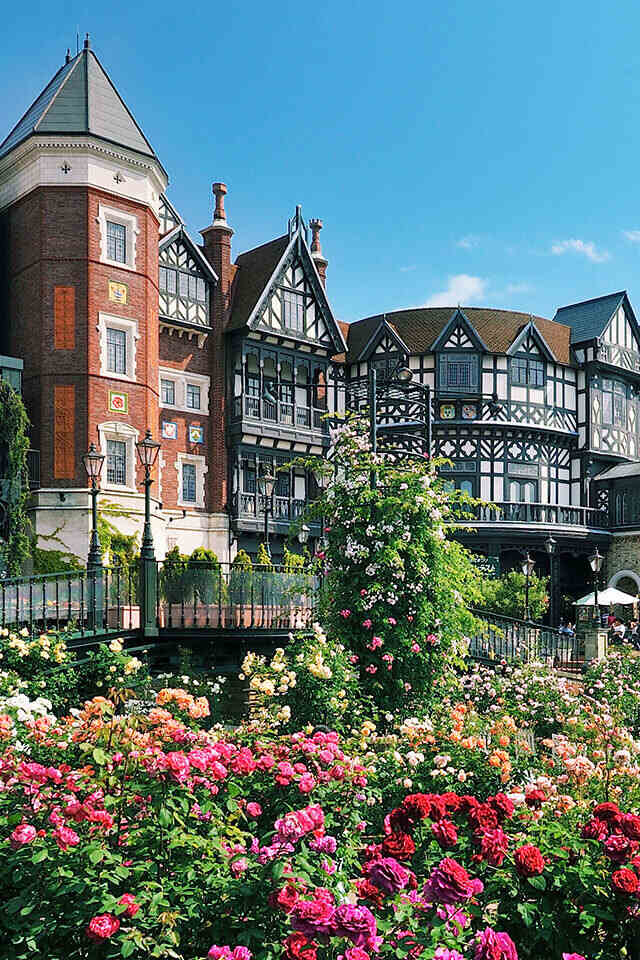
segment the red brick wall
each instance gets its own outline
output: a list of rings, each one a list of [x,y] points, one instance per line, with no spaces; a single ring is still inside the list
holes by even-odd
[[[88,346],[89,406],[87,434],[89,440],[98,441],[97,425],[104,422],[126,422],[138,430],[141,440],[146,429],[151,428],[155,440],[159,440],[158,392],[158,222],[153,213],[143,205],[92,189],[88,191],[87,215],[88,233],[88,258],[87,271],[88,291],[87,314]],[[100,312],[137,321],[135,383],[100,375],[100,337],[98,326]],[[138,225],[135,270],[111,266],[100,262],[100,228],[97,221],[100,203],[137,217]],[[128,414],[109,411],[109,390],[126,392],[128,396]],[[109,301],[109,280],[128,285],[127,304]],[[138,468],[138,482],[143,478]]]

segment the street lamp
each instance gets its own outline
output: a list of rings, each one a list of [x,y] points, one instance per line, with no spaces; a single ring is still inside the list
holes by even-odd
[[[151,471],[156,462],[160,448],[160,444],[152,439],[151,429],[147,429],[143,440],[135,443],[140,464],[144,470],[145,502],[145,519],[141,553],[141,558],[151,560],[155,559],[150,516],[150,489],[152,482]]]
[[[556,551],[557,543],[553,537],[549,536],[545,542],[545,548],[549,557],[550,577],[550,597],[549,612],[550,624],[552,628],[555,626],[556,619],[555,612],[555,592],[554,569],[554,556]]]
[[[258,483],[258,488],[260,493],[264,500],[264,532],[265,546],[267,553],[270,553],[269,548],[269,514],[273,512],[273,497],[276,479],[274,475],[268,472],[259,476]]]
[[[102,552],[97,527],[97,510],[98,484],[105,458],[104,454],[100,453],[92,442],[87,453],[82,458],[86,472],[90,482],[90,492],[92,500],[92,529],[87,564],[87,569],[95,569],[102,566]]]
[[[521,570],[525,576],[525,597],[524,618],[527,622],[530,619],[529,614],[529,585],[530,579],[535,567],[535,562],[531,557],[529,553],[527,553],[526,557],[522,564]]]
[[[396,378],[402,383],[407,383],[411,382],[413,378],[413,373],[408,367],[402,366],[396,371]]]
[[[588,559],[592,571],[594,575],[594,600],[595,616],[597,624],[599,625],[600,619],[598,599],[598,595],[599,575],[603,565],[604,557],[599,552],[597,546],[594,553]]]

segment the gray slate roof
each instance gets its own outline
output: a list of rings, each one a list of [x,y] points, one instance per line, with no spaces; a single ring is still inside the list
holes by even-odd
[[[609,480],[617,479],[627,477],[640,475],[640,462],[635,462],[618,464],[607,469],[593,478],[594,481]]]
[[[94,53],[91,49],[85,48],[59,70],[0,146],[0,158],[30,136],[58,134],[89,134],[155,158],[155,153]]]
[[[572,328],[571,342],[574,344],[594,339],[602,335],[611,318],[626,295],[626,290],[560,308],[556,312],[554,321],[562,323]]]

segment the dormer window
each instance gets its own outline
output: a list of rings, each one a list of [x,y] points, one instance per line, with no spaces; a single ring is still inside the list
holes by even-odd
[[[545,377],[544,363],[538,360],[525,357],[514,357],[511,362],[511,381],[513,385],[538,387],[539,388],[544,387]]]
[[[304,294],[286,290],[283,293],[283,321],[286,328],[300,332],[304,332]]]
[[[470,355],[462,353],[445,353],[440,355],[439,362],[439,386],[442,391],[459,392],[474,392],[478,390],[479,380],[479,368],[478,357],[475,353]]]

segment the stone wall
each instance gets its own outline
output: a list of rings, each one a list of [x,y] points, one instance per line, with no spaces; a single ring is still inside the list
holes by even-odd
[[[640,530],[634,530],[621,534],[614,534],[606,559],[603,580],[608,585],[615,586],[626,592],[634,593],[640,593]],[[635,589],[630,589],[635,582]]]

